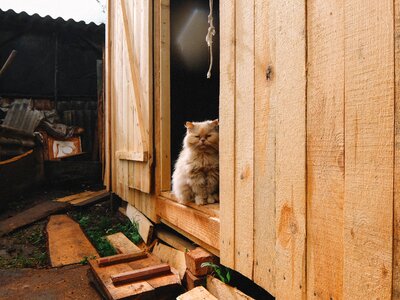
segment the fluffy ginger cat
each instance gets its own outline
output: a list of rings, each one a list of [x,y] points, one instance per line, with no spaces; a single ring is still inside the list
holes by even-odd
[[[218,201],[219,171],[219,145],[218,118],[217,120],[200,122],[186,122],[185,126],[187,130],[183,143],[183,148],[175,165],[175,169],[172,178],[173,191],[175,195],[181,203],[192,201],[194,200],[197,205],[202,205]]]

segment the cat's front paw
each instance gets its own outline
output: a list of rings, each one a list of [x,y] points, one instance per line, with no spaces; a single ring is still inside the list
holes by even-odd
[[[207,199],[204,198],[198,195],[196,195],[195,198],[195,203],[198,205],[205,205],[207,203]]]
[[[207,199],[207,202],[210,204],[212,204],[219,201],[219,197],[218,194],[211,194],[213,195],[209,195]]]

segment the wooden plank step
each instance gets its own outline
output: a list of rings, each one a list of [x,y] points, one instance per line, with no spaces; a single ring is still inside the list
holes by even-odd
[[[48,242],[49,254],[52,267],[55,267],[78,263],[86,257],[100,257],[96,250],[85,235],[78,224],[66,215],[55,215],[51,216],[46,228],[48,237]]]
[[[7,234],[17,229],[33,223],[42,219],[46,218],[50,215],[61,212],[66,210],[70,207],[70,203],[61,203],[50,201],[46,201],[48,202],[43,202],[12,217],[0,222],[0,236]]]
[[[199,286],[181,295],[176,298],[178,300],[219,300],[214,296],[202,286]]]
[[[106,236],[107,239],[117,252],[123,254],[133,253],[138,252],[142,252],[142,250],[126,237],[123,233],[119,232],[114,234]]]
[[[87,191],[76,194],[71,195],[64,197],[55,199],[54,201],[58,202],[69,203],[73,205],[74,206],[82,206],[95,203],[109,196],[110,194],[107,190],[103,189],[105,190],[93,191]]]
[[[158,243],[154,246],[152,254],[159,258],[163,263],[167,263],[173,267],[177,270],[179,274],[181,279],[183,279],[185,272],[186,268],[185,253],[182,251],[177,250],[173,248],[160,243]]]
[[[239,290],[235,288],[224,283],[218,279],[209,275],[207,277],[207,288],[211,294],[212,294],[219,299],[245,300],[253,300],[255,299],[245,294]]]

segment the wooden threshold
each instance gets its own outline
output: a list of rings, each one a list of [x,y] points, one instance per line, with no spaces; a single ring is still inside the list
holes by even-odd
[[[209,251],[215,255],[219,256],[220,228],[220,222],[219,218],[202,211],[189,206],[178,203],[177,202],[162,196],[157,197],[156,211],[162,222],[173,229],[180,233]]]

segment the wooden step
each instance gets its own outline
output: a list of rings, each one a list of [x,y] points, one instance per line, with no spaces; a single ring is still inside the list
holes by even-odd
[[[111,194],[106,190],[100,190],[98,191],[87,191],[76,194],[71,195],[64,197],[55,199],[56,202],[69,203],[74,206],[83,206],[96,203],[97,202],[109,196]]]
[[[123,233],[119,232],[114,234],[106,236],[107,239],[114,248],[118,253],[126,254],[130,253],[141,252],[142,250],[126,237]]]
[[[53,267],[57,267],[72,264],[78,263],[86,258],[99,257],[99,255],[96,250],[85,235],[78,224],[66,215],[55,215],[51,216],[46,228],[48,237],[48,244],[50,260]]]

